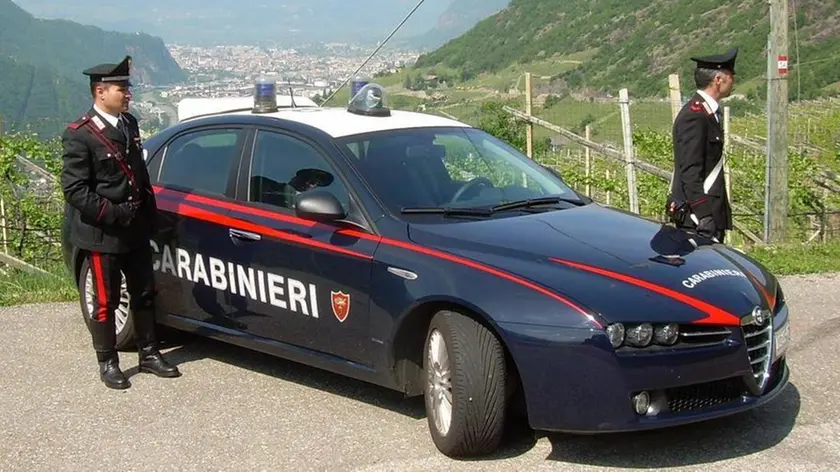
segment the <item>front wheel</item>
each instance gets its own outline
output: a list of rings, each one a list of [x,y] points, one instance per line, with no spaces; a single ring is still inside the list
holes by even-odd
[[[116,349],[121,350],[126,350],[134,347],[134,330],[131,318],[132,314],[130,307],[130,298],[127,289],[125,276],[121,271],[120,299],[119,303],[115,311]],[[79,278],[79,289],[81,294],[83,294],[81,306],[84,321],[87,326],[92,322],[92,315],[95,311],[96,307],[96,295],[94,282],[90,262],[90,258],[86,257],[81,266]]]
[[[431,436],[437,448],[448,457],[461,457],[485,455],[494,452],[500,443],[504,430],[506,409],[505,392],[506,377],[504,352],[500,342],[492,332],[469,317],[450,311],[441,311],[435,315],[430,324],[425,344],[424,369],[426,374],[425,399],[426,410]]]

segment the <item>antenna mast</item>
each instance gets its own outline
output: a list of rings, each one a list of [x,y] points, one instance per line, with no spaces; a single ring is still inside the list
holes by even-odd
[[[414,7],[386,38],[356,70],[324,101],[318,106],[321,107],[328,102],[362,69],[379,51],[391,38],[404,24],[424,2],[426,0],[419,0],[417,4]]]

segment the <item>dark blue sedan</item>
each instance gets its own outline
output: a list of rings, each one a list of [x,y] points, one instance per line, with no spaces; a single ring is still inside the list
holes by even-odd
[[[154,241],[158,323],[288,359],[425,398],[431,437],[441,452],[454,458],[494,452],[514,409],[523,411],[532,429],[581,433],[630,431],[679,425],[741,412],[773,400],[789,382],[785,351],[790,339],[788,307],[777,279],[758,263],[737,250],[595,202],[573,191],[559,176],[488,133],[439,116],[389,110],[383,90],[372,84],[345,108],[283,107],[268,113],[226,108],[208,98],[174,125],[145,141],[146,159],[156,190],[161,225]],[[81,288],[92,295],[87,254],[66,245],[66,259]],[[117,328],[120,346],[133,346],[128,299],[124,297]]]

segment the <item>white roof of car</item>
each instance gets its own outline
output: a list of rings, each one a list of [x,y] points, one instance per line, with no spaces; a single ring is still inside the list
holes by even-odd
[[[470,125],[444,117],[430,114],[397,110],[391,110],[391,116],[381,117],[365,116],[348,112],[345,108],[329,107],[319,108],[312,100],[301,97],[295,97],[295,103],[298,108],[282,108],[276,112],[258,115],[294,121],[318,128],[335,138],[384,130],[429,127],[470,127]],[[237,97],[235,98],[203,98],[182,100],[178,105],[178,116],[179,122],[209,114],[216,116],[227,114],[252,114],[253,97]],[[289,96],[277,95],[277,106],[291,106]]]

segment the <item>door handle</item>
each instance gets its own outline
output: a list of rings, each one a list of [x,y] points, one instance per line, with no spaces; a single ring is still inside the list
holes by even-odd
[[[230,228],[229,233],[230,237],[242,240],[257,241],[261,241],[261,236],[258,234],[240,230]]]

